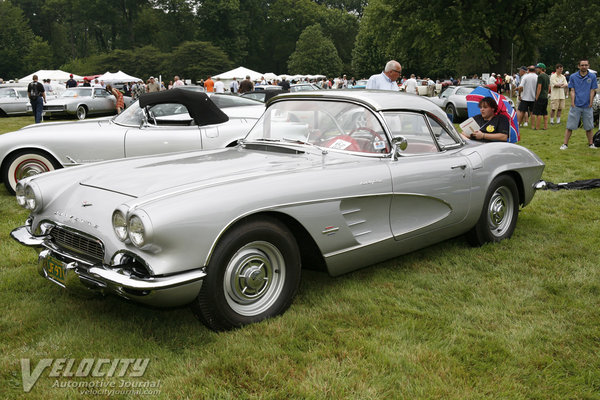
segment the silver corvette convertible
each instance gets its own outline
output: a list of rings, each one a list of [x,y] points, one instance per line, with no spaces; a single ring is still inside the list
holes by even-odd
[[[124,159],[52,172],[23,179],[17,186],[16,201],[31,212],[25,224],[12,232],[13,239],[38,250],[38,272],[60,287],[112,293],[137,302],[160,306],[189,305],[206,326],[216,330],[230,329],[281,314],[291,305],[298,287],[302,268],[324,268],[334,277],[463,234],[475,245],[510,238],[516,226],[519,210],[530,202],[545,165],[533,152],[516,144],[463,141],[441,109],[426,99],[403,93],[363,91],[319,91],[277,96],[241,144],[233,148]]]
[[[264,105],[254,101],[233,96],[217,95],[208,98],[206,94],[182,90],[172,90],[143,95],[140,101],[135,103],[117,116],[85,121],[35,124],[0,136],[0,177],[9,191],[13,192],[17,182],[24,177],[56,169],[112,159],[187,150],[220,148],[234,145],[245,136],[264,111]]]

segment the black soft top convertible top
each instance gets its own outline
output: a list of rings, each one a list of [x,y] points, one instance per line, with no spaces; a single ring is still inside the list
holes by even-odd
[[[196,124],[200,126],[222,123],[228,121],[229,117],[216,106],[205,93],[183,90],[167,90],[165,91],[147,93],[140,96],[139,101],[140,107],[145,108],[146,106],[167,103],[172,103],[181,104],[185,106]]]

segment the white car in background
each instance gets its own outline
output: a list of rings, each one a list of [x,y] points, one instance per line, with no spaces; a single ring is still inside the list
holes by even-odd
[[[14,192],[17,182],[25,177],[61,168],[120,158],[199,149],[215,149],[234,145],[244,137],[264,111],[264,104],[251,100],[228,95],[212,95],[184,90],[170,90],[142,95],[139,100],[117,116],[71,122],[55,122],[30,125],[19,130],[0,135],[0,177],[9,192]]]

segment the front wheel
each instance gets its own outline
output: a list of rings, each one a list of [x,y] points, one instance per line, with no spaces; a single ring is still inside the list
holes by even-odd
[[[291,231],[274,218],[264,216],[260,218],[252,218],[228,231],[217,245],[207,268],[207,275],[204,280],[198,297],[192,304],[192,309],[201,321],[210,328],[217,331],[230,329],[242,326],[282,314],[290,306],[298,288],[301,270],[299,249]]]
[[[514,181],[511,177],[504,175],[495,178],[490,185],[487,192],[483,210],[477,223],[473,229],[467,234],[467,238],[472,245],[479,246],[489,242],[498,242],[512,236],[517,223],[519,208],[518,193],[516,185]]]
[[[35,150],[25,150],[11,154],[7,159],[2,170],[2,179],[8,191],[14,195],[17,182],[26,177],[54,170],[63,167],[53,157],[43,151]]]
[[[82,120],[86,118],[87,114],[87,110],[85,106],[81,105],[77,107],[76,114],[76,115],[79,120]]]

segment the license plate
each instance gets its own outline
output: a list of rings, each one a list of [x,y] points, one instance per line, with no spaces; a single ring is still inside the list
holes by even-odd
[[[65,269],[64,265],[61,261],[54,259],[56,258],[49,257],[46,262],[46,271],[49,277],[63,284],[65,283]]]

